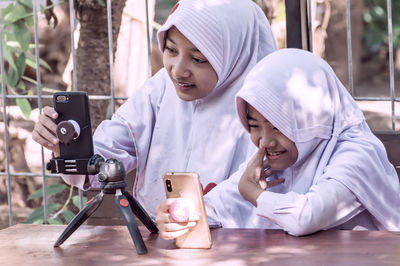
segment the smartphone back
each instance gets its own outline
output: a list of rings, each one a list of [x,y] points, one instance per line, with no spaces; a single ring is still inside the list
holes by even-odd
[[[200,216],[200,218],[196,225],[192,228],[185,235],[176,238],[176,246],[180,248],[210,248],[212,244],[211,237],[204,205],[202,189],[198,174],[194,173],[172,172],[163,174],[164,185],[167,198],[186,198],[191,200],[194,204],[194,212]]]
[[[55,110],[59,115],[56,121],[57,124],[63,121],[73,120],[78,123],[80,130],[80,135],[69,144],[59,143],[60,157],[64,159],[80,159],[91,158],[93,155],[93,147],[91,123],[89,108],[89,102],[87,92],[75,91],[77,92],[58,92],[53,95],[54,107]]]

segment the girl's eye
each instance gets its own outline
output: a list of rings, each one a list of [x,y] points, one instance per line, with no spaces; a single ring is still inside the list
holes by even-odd
[[[208,60],[204,60],[196,57],[192,57],[192,60],[196,63],[201,64],[202,63],[206,63],[207,61]]]
[[[165,47],[165,51],[166,49],[169,53],[173,53],[176,51],[174,49],[166,45]]]
[[[278,133],[280,133],[280,130],[278,128],[274,127],[273,126],[273,130],[277,132]]]
[[[258,128],[258,125],[252,124],[248,124],[248,127],[251,128]]]

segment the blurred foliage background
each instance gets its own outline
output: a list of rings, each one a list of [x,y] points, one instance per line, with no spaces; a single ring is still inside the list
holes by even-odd
[[[376,51],[382,48],[383,46],[388,45],[388,35],[387,0],[365,0],[365,10],[363,20],[364,18],[365,26],[364,39],[366,47],[372,51]],[[400,0],[391,0],[392,6],[392,24],[393,44],[394,48],[400,48]]]

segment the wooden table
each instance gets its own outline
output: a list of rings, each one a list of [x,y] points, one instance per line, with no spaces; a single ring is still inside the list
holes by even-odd
[[[303,237],[293,237],[280,230],[242,229],[212,229],[213,248],[206,250],[176,249],[174,242],[162,240],[157,234],[151,234],[144,228],[140,228],[149,252],[144,255],[137,255],[131,238],[125,226],[94,226],[84,225],[77,229],[67,241],[58,248],[53,248],[53,244],[66,227],[61,225],[27,225],[19,224],[0,231],[0,265],[86,265],[190,265],[222,265],[226,266],[237,265],[299,265],[304,266],[319,265],[400,265],[400,233],[377,231],[326,231]]]

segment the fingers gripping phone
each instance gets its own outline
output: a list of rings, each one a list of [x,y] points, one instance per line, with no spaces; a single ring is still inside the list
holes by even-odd
[[[74,92],[58,92],[53,95],[54,110],[58,113],[58,118],[56,119],[57,129],[57,136],[60,140],[59,145],[60,159],[64,160],[66,166],[59,167],[53,172],[72,174],[86,174],[86,165],[84,165],[86,159],[90,159],[93,155],[93,145],[91,124],[88,95],[86,92],[78,91]],[[70,166],[68,164],[70,160],[74,162]],[[82,162],[82,167],[78,167],[76,166]],[[62,165],[56,162],[55,166]]]
[[[176,246],[180,248],[210,248],[212,245],[211,237],[204,205],[202,189],[198,174],[186,172],[168,172],[163,175],[164,186],[167,198],[183,198],[191,200],[193,204],[193,211],[200,216],[200,218],[196,225],[183,235],[177,238],[176,239]]]

